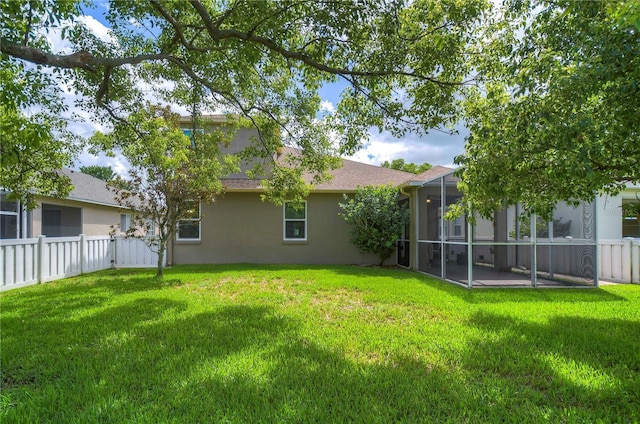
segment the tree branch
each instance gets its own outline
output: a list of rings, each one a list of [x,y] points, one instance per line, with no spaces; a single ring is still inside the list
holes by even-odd
[[[185,38],[183,28],[177,20],[156,0],[150,0],[151,4],[173,28],[176,34],[176,36],[182,45],[189,50],[193,51],[202,52],[207,52],[213,49],[199,48],[194,45]]]
[[[172,56],[167,54],[144,54],[117,58],[101,57],[96,57],[87,51],[83,50],[69,55],[58,55],[46,52],[40,49],[31,47],[14,44],[2,39],[0,43],[0,51],[10,56],[25,60],[32,63],[67,69],[84,69],[93,73],[97,72],[96,67],[100,66],[111,67],[117,67],[128,64],[134,65],[147,61],[158,61],[176,59]]]
[[[259,44],[289,60],[296,60],[320,71],[336,75],[345,75],[367,77],[377,77],[399,75],[411,77],[431,82],[439,85],[458,86],[462,83],[447,81],[442,81],[435,78],[399,70],[361,71],[353,69],[333,67],[320,62],[310,57],[302,51],[291,51],[276,44],[272,39],[265,37],[256,35],[251,32],[245,32],[234,29],[219,29],[214,22],[204,6],[197,0],[191,0],[191,4],[200,16],[211,38],[216,42],[225,39],[237,39]]]

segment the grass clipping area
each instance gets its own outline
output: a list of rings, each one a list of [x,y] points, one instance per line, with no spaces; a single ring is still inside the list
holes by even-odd
[[[377,423],[408,422],[638,422],[640,418],[640,286],[608,286],[602,289],[468,290],[402,270],[354,267],[233,265],[176,267],[167,270],[164,281],[156,281],[153,270],[107,271],[1,293],[1,365],[0,422],[77,423],[97,422],[162,423],[177,422],[293,423],[346,422]]]

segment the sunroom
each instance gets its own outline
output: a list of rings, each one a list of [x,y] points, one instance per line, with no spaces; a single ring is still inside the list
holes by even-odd
[[[556,205],[552,221],[546,222],[535,216],[526,216],[518,204],[496,212],[490,221],[478,216],[474,225],[465,216],[448,221],[444,217],[449,207],[457,202],[463,195],[457,188],[458,180],[451,170],[426,181],[408,183],[400,189],[409,196],[412,215],[411,224],[399,242],[398,263],[414,270],[469,287],[598,287],[596,212],[596,202],[581,203],[577,208],[560,202]]]

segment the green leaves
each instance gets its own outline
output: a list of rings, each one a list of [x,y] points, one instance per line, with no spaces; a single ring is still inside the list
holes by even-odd
[[[85,174],[91,175],[97,178],[107,182],[113,180],[116,174],[110,166],[90,165],[92,166],[81,166],[80,171]]]
[[[146,104],[144,108],[130,115],[127,120],[116,126],[111,134],[96,134],[91,142],[106,149],[116,149],[130,162],[129,179],[118,178],[109,185],[116,194],[116,200],[134,213],[134,227],[143,231],[133,231],[133,236],[144,236],[151,221],[157,235],[150,241],[158,243],[158,276],[162,276],[162,256],[166,250],[168,242],[172,240],[180,220],[198,218],[195,207],[209,202],[224,191],[220,178],[239,170],[238,159],[220,154],[220,146],[228,144],[235,134],[233,123],[229,123],[227,131],[217,131],[197,132],[197,137],[188,137],[179,125],[179,116],[171,112],[170,108]]]
[[[382,167],[399,170],[416,174],[420,174],[428,170],[432,167],[430,163],[424,163],[419,165],[412,163],[405,163],[404,159],[400,158],[399,159],[395,159],[390,162],[386,161],[381,164]]]
[[[187,1],[109,2],[106,16],[110,29],[109,36],[95,34],[78,22],[61,35],[74,46],[72,55],[52,55],[41,32],[48,26],[65,24],[78,12],[79,1],[47,0],[25,4],[5,1],[0,8],[3,23],[2,60],[0,68],[24,61],[54,67],[53,83],[67,82],[81,97],[77,104],[92,114],[93,119],[113,124],[136,112],[147,91],[152,90],[157,100],[191,110],[196,91],[201,113],[226,112],[249,118],[260,134],[248,151],[258,157],[269,157],[277,144],[298,148],[307,159],[297,161],[300,177],[307,172],[323,179],[333,165],[335,153],[352,154],[363,146],[371,126],[400,136],[409,131],[423,132],[458,121],[458,97],[470,72],[469,59],[479,20],[489,8],[487,0],[418,0],[413,2],[377,0],[353,2],[281,0],[218,2]],[[347,84],[333,113],[323,118],[319,90],[325,83],[338,81]],[[290,180],[294,173],[282,172],[266,185],[275,189],[298,190],[293,196],[304,194],[304,184],[300,181],[281,184],[277,179]],[[53,101],[38,102],[49,109]],[[11,90],[19,98],[21,90]]]
[[[79,146],[78,140],[62,128],[59,121],[53,117],[44,113],[35,114],[29,117],[13,108],[0,105],[0,169],[0,186],[3,190],[10,191],[10,199],[19,200],[28,209],[32,209],[37,206],[36,201],[36,196],[66,197],[72,189],[70,181],[66,176],[58,174],[58,170],[69,165]]]
[[[636,118],[640,105],[640,30],[619,25],[611,13],[608,2],[548,1],[532,1],[514,4],[493,26],[486,27],[488,43],[476,62],[485,82],[481,88],[470,92],[465,104],[467,124],[470,132],[464,155],[455,160],[461,167],[458,173],[465,196],[464,202],[487,216],[498,206],[521,202],[527,210],[548,217],[556,201],[590,200],[595,192],[615,193],[628,181],[640,181],[640,121]]]
[[[339,214],[350,224],[350,231],[352,243],[356,245],[362,252],[371,252],[379,255],[381,266],[394,250],[396,241],[400,236],[404,227],[409,221],[409,213],[406,203],[398,203],[398,190],[389,184],[388,186],[370,186],[359,188],[354,197],[350,199],[346,194],[345,199],[349,202],[339,204],[343,212]]]

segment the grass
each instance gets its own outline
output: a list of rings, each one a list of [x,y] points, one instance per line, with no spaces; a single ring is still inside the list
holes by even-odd
[[[368,423],[419,422],[639,422],[640,418],[640,286],[608,286],[601,289],[528,290],[468,290],[402,270],[337,266],[328,267],[235,265],[176,267],[167,271],[163,281],[154,280],[152,270],[107,271],[1,293],[1,422],[112,423],[229,422],[233,423],[312,422],[357,422]]]

